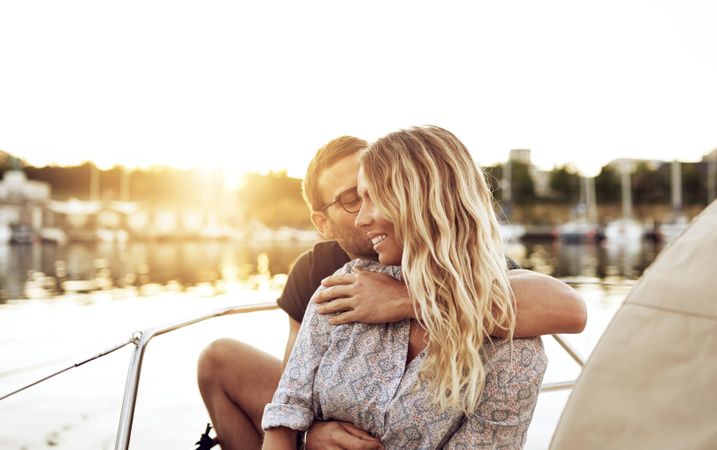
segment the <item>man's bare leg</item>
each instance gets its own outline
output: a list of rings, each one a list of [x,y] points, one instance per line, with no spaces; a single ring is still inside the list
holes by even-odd
[[[219,339],[208,346],[199,357],[198,366],[198,384],[204,402],[208,410],[222,450],[245,449],[260,449],[262,437],[261,430],[261,420],[265,404],[270,402],[281,375],[281,363],[279,359],[239,341],[228,339]]]

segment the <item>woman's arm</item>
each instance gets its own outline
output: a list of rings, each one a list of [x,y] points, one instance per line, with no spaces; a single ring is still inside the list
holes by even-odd
[[[547,365],[547,361],[540,338],[518,339],[511,342],[502,342],[492,347],[490,343],[485,344],[486,353],[491,353],[485,366],[487,370],[485,385],[480,404],[475,412],[464,420],[463,424],[448,440],[443,449],[490,448],[521,449],[525,442],[527,432],[536,404],[540,386]]]
[[[265,408],[262,420],[262,428],[271,436],[270,440],[281,448],[280,443],[284,442],[289,431],[297,430],[304,431],[314,422],[314,407],[313,388],[316,372],[328,347],[331,332],[331,328],[326,317],[319,316],[316,312],[316,304],[310,301],[297,336],[296,341],[272,400]],[[319,287],[317,293],[321,291],[324,287]]]
[[[265,431],[264,436],[264,441],[262,446],[262,450],[296,450],[297,446],[297,431],[283,427],[277,427]]]

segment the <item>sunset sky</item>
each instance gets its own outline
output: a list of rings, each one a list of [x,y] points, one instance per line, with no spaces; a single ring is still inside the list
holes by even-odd
[[[717,145],[717,1],[610,0],[597,2],[571,1],[430,2],[420,1],[259,1],[21,1],[0,3],[0,148],[39,166],[50,163],[73,164],[92,159],[102,167],[122,164],[131,166],[222,167],[237,174],[249,170],[285,169],[300,177],[316,149],[330,139],[347,133],[371,140],[402,127],[434,123],[449,129],[463,140],[482,165],[504,160],[512,148],[531,148],[534,162],[544,168],[570,162],[588,173],[617,157],[697,160]]]

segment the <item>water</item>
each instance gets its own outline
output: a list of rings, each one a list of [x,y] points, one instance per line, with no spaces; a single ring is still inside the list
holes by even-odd
[[[44,274],[52,278],[48,281],[56,288],[49,293],[56,293],[62,280],[89,280],[101,277],[114,287],[140,286],[151,283],[165,285],[170,282],[182,288],[203,283],[215,283],[220,280],[228,281],[243,280],[263,270],[275,274],[288,272],[292,263],[299,254],[311,247],[312,243],[303,243],[248,246],[242,243],[209,241],[147,242],[139,241],[122,246],[102,244],[71,244],[61,247],[49,245],[0,246],[0,301],[32,297],[32,293],[26,291],[26,282]],[[559,277],[588,277],[602,279],[636,279],[654,259],[662,246],[649,241],[627,244],[562,244],[556,241],[534,241],[524,244],[508,244],[507,253],[524,267]],[[266,269],[260,268],[259,255],[268,262]]]
[[[287,272],[293,259],[307,246],[251,248],[230,243],[134,243],[122,248],[74,245],[61,248],[41,246],[3,248],[0,263],[4,269],[3,289],[9,294],[17,291],[0,308],[0,395],[127,339],[133,331],[210,311],[222,306],[271,300],[278,296],[279,286],[271,283],[268,273]],[[149,347],[144,363],[132,441],[132,449],[191,448],[208,420],[196,384],[196,361],[201,349],[220,336],[239,339],[281,358],[287,334],[286,317],[280,310],[219,318],[157,338]],[[82,449],[113,448],[130,352],[128,347],[0,402],[0,449]],[[549,241],[509,246],[509,252],[521,265],[552,274],[586,280],[600,279],[611,281],[636,278],[660,250],[652,244],[626,246],[560,245]],[[52,299],[22,299],[23,274],[31,270],[53,275],[57,259],[65,261],[66,278],[89,278],[96,275],[98,259],[116,287],[124,280],[135,278],[123,288],[80,294],[68,294]],[[567,339],[584,356],[588,356],[630,288],[623,286],[600,286],[589,284],[577,286],[587,302],[589,318],[585,332]],[[569,392],[541,394],[528,438],[527,449],[546,449]],[[550,361],[544,382],[574,380],[580,369],[548,336],[544,340]],[[246,276],[264,280],[248,291],[242,281]],[[222,284],[223,288],[206,291],[192,287]],[[158,288],[146,295],[139,295],[154,282]],[[171,279],[177,281],[170,290],[166,285]]]
[[[269,261],[266,269],[271,273],[287,273],[296,257],[313,244],[309,243],[251,246],[233,242],[207,241],[149,242],[139,241],[122,246],[107,244],[87,244],[75,243],[60,247],[51,244],[35,245],[0,246],[0,300],[27,298],[25,283],[39,273],[53,277],[57,283],[66,280],[89,280],[107,276],[114,287],[140,286],[151,283],[166,284],[172,281],[182,287],[192,286],[202,283],[214,283],[220,280],[230,281],[243,279],[262,271],[259,267],[259,256]]]

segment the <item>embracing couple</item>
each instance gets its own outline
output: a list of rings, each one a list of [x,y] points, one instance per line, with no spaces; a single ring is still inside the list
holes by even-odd
[[[223,449],[285,449],[356,449],[519,448],[523,447],[547,361],[538,335],[581,331],[586,321],[584,303],[572,288],[553,278],[521,269],[505,256],[489,186],[464,145],[451,133],[439,127],[429,126],[393,132],[370,145],[352,136],[335,139],[319,150],[308,168],[302,188],[315,226],[326,239],[296,261],[278,304],[289,316],[290,330],[284,363],[241,342],[225,339],[214,342],[201,355],[197,369],[200,390]],[[200,447],[209,448],[212,440],[206,437]]]

